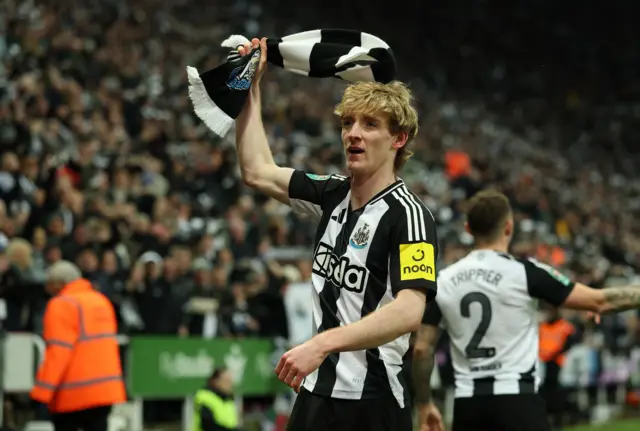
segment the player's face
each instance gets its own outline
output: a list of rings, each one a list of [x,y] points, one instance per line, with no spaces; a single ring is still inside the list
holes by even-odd
[[[346,157],[347,167],[351,173],[360,175],[376,173],[387,168],[393,171],[393,164],[397,150],[406,143],[390,132],[388,119],[383,115],[346,114],[341,117],[342,139]]]
[[[217,384],[219,390],[226,394],[232,394],[234,385],[232,376],[228,369],[220,374]]]

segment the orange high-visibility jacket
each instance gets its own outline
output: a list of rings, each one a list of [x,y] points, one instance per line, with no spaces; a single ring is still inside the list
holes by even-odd
[[[560,319],[553,322],[543,322],[539,328],[539,357],[544,362],[548,362],[553,360],[560,366],[564,365],[566,358],[563,352],[569,337],[574,334],[575,330],[574,326],[564,319]]]
[[[48,303],[44,318],[44,338],[47,345],[45,359],[37,373],[35,385],[31,392],[31,397],[35,400],[48,405],[50,412],[71,412],[101,406],[106,406],[127,401],[126,397],[117,339],[117,324],[114,310],[109,300],[93,288],[87,280],[81,279],[67,285]]]

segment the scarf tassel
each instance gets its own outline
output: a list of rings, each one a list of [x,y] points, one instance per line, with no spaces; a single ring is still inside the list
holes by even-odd
[[[197,69],[191,66],[187,66],[187,72],[189,84],[189,97],[193,105],[195,114],[202,120],[209,129],[219,136],[225,136],[234,124],[235,120],[218,107],[210,97]]]

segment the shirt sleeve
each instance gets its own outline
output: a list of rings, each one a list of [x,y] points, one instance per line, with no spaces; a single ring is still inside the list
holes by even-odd
[[[339,175],[316,175],[299,170],[295,170],[292,175],[289,185],[289,197],[292,208],[297,215],[318,218],[322,215],[324,209],[327,203],[327,194],[337,189],[346,184],[347,178]]]
[[[436,232],[434,219],[428,209],[413,197],[407,197],[406,200],[401,201],[402,205],[394,220],[392,220],[390,248],[390,276],[392,289],[394,296],[401,290],[409,288],[423,291],[427,296],[427,302],[432,301],[435,297],[437,292],[436,275],[436,263],[438,250]]]
[[[548,265],[542,263],[534,259],[527,259],[522,261],[524,265],[527,279],[527,287],[529,295],[532,297],[545,300],[554,306],[558,306],[562,305],[575,286],[574,282],[554,268]]]
[[[426,325],[435,326],[439,326],[441,322],[442,318],[442,313],[437,301],[433,301],[426,305],[424,316],[423,314],[422,324]]]

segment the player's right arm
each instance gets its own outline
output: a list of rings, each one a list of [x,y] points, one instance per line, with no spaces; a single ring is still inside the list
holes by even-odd
[[[273,158],[266,135],[262,119],[260,81],[265,69],[267,55],[266,38],[259,41],[261,52],[261,59],[245,105],[236,120],[236,145],[241,172],[244,183],[285,204],[291,206],[298,215],[320,217],[326,202],[327,192],[334,190],[344,184],[345,178],[337,176],[316,176],[290,168],[277,166]],[[253,46],[246,45],[238,49],[240,55],[246,55],[258,46],[258,39],[253,39]]]
[[[277,166],[273,158],[266,135],[262,119],[260,81],[266,67],[266,38],[260,42],[261,56],[260,63],[244,107],[236,121],[236,143],[242,178],[246,184],[285,204],[290,205],[289,194],[289,185],[294,169]],[[246,55],[251,52],[251,47],[245,47],[239,50],[241,55]],[[255,38],[253,48],[257,48]]]
[[[640,309],[640,286],[628,286],[599,289],[595,289],[581,283],[572,281],[550,266],[531,260],[524,261],[527,276],[529,293],[534,297],[543,299],[555,306],[578,310],[585,310],[600,313],[615,312],[633,309]]]

